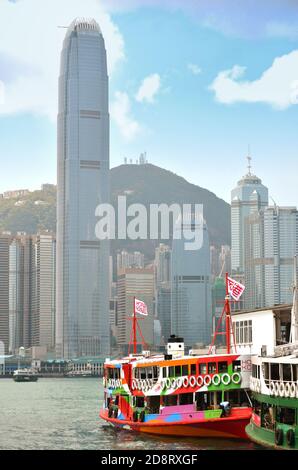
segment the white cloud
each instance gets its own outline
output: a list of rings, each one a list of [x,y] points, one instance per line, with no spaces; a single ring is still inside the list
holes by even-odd
[[[135,97],[137,101],[142,102],[146,101],[149,103],[153,103],[156,96],[160,89],[161,85],[161,80],[159,74],[155,73],[150,75],[145,78],[140,86],[138,91]]]
[[[1,3],[0,28],[0,57],[9,58],[10,63],[15,64],[13,77],[6,81],[0,70],[0,79],[5,83],[5,99],[4,104],[0,105],[0,114],[11,114],[23,112],[34,113],[47,116],[54,120],[56,119],[58,95],[58,81],[60,54],[66,30],[61,28],[57,28],[58,25],[69,25],[75,17],[94,17],[99,24],[105,39],[107,53],[109,73],[113,72],[116,65],[124,56],[124,41],[117,27],[113,22],[98,0],[41,0],[20,0],[15,3],[7,1]]]
[[[290,53],[276,58],[268,69],[263,72],[260,78],[251,81],[247,80],[239,80],[244,75],[246,68],[236,65],[231,69],[220,72],[215,79],[209,88],[214,91],[217,101],[227,104],[238,102],[249,102],[254,103],[261,102],[266,103],[275,108],[284,109],[293,104],[297,104],[298,88],[298,50],[295,50]]]
[[[201,68],[196,64],[190,63],[187,65],[188,69],[189,70],[195,75],[200,75],[202,72]]]
[[[118,91],[115,94],[115,98],[110,107],[111,116],[118,127],[121,133],[126,140],[129,141],[135,138],[140,131],[141,127],[137,121],[131,116],[131,106],[129,97],[127,93]]]

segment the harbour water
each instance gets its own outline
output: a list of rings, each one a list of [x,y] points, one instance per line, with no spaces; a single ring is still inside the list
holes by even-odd
[[[166,450],[233,449],[240,449],[251,450],[261,448],[247,441],[246,441],[168,438],[136,434],[126,431],[118,431],[103,422],[98,416],[102,404],[103,388],[101,379],[86,378],[66,379],[40,379],[35,383],[16,383],[11,379],[0,379],[0,449],[69,449],[128,450],[142,449],[147,450]]]

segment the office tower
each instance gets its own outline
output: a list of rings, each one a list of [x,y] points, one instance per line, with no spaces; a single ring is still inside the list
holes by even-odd
[[[24,279],[23,275],[24,269],[24,248],[22,239],[18,238],[13,240],[9,248],[9,350],[12,354],[16,353],[19,347],[23,346],[23,331],[24,321],[23,317]]]
[[[211,307],[211,283],[210,254],[208,230],[206,224],[201,222],[200,226],[193,222],[191,224],[192,230],[203,230],[202,245],[199,249],[193,250],[186,250],[183,236],[179,239],[173,239],[172,250],[172,284],[171,317],[171,333],[183,337],[186,345],[191,347],[197,343],[210,344],[212,316]],[[185,228],[187,224],[182,224]]]
[[[245,281],[246,285],[245,300],[245,307],[251,309],[261,307],[268,307],[279,304],[287,303],[291,303],[292,299],[293,271],[293,263],[294,255],[298,253],[298,210],[294,207],[283,207],[273,206],[264,209],[257,213],[252,214],[246,219],[245,240],[246,250]]]
[[[227,273],[231,273],[231,250],[230,246],[226,245],[222,245],[219,257],[220,273],[219,273],[221,278],[222,277]]]
[[[167,245],[161,243],[155,250],[154,268],[155,276],[155,307],[156,315],[160,323],[161,329],[161,335],[163,342],[166,342],[171,333],[171,248]]]
[[[144,268],[144,254],[138,251],[131,252],[125,251],[127,250],[122,250],[121,253],[117,253],[117,271],[121,270],[121,269],[137,267],[135,268]]]
[[[53,351],[55,344],[55,318],[56,310],[55,306],[56,302],[55,296],[56,260],[56,241],[54,235],[47,233],[37,234],[35,245],[35,266],[36,272],[35,277],[36,281],[34,309],[32,315],[32,324],[31,328],[32,342],[32,346],[41,346],[47,349],[47,351]]]
[[[163,244],[159,244],[159,245],[155,250],[155,257],[154,261],[155,271],[156,284],[157,286],[164,282],[169,282],[171,278],[171,248],[167,245]]]
[[[6,233],[2,233],[0,236],[0,342],[4,343],[4,348],[5,354],[8,354],[9,348],[9,248],[11,240],[10,234]]]
[[[69,27],[63,45],[59,83],[58,148],[57,222],[57,282],[56,349],[57,355],[67,358],[89,355],[100,355],[105,356],[109,354],[109,240],[99,240],[95,234],[96,219],[95,210],[99,204],[109,202],[109,124],[108,101],[108,81],[105,44],[101,31],[95,20],[76,19]]]
[[[133,314],[133,301],[134,297],[145,302],[148,308],[148,316],[139,315],[140,319],[139,324],[146,343],[149,346],[153,344],[154,312],[154,270],[146,268],[127,268],[118,271],[117,288],[117,343],[123,352],[127,352],[131,336],[132,323],[129,319]],[[141,341],[139,333],[138,335],[138,341]],[[139,349],[142,347],[139,344]]]
[[[251,173],[251,157],[247,157],[249,162],[247,174],[238,181],[237,187],[232,190],[231,195],[231,235],[232,239],[231,254],[232,273],[242,275],[244,272],[245,261],[244,256],[245,251],[244,236],[244,226],[245,218],[252,213],[260,210],[268,205],[268,190],[262,183],[261,179]]]

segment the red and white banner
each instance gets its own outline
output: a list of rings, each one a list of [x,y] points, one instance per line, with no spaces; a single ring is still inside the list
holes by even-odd
[[[240,283],[229,277],[228,278],[228,291],[234,300],[239,301],[239,300],[245,289],[245,286]]]
[[[148,315],[148,311],[147,306],[144,302],[135,298],[134,301],[134,309],[135,313],[137,313],[143,315]]]

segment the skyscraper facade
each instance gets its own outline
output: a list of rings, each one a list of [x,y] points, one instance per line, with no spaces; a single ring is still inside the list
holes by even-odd
[[[286,207],[270,206],[257,213],[252,214],[246,219],[245,240],[246,251],[245,280],[246,286],[245,307],[251,309],[265,307],[269,307],[280,304],[291,303],[292,299],[292,287],[294,279],[293,271],[294,257],[298,252],[298,210],[294,207]]]
[[[201,229],[203,230],[202,245],[198,250],[185,250],[185,241],[183,238],[179,239],[173,239],[172,250],[172,290],[171,313],[171,333],[176,334],[184,338],[185,344],[190,347],[197,343],[206,344],[210,344],[211,338],[212,313],[211,310],[211,282],[210,253],[208,229],[205,222]],[[191,226],[196,226],[193,222]]]
[[[238,181],[237,187],[232,190],[231,195],[231,236],[232,240],[231,253],[231,265],[233,273],[242,275],[244,272],[245,263],[244,226],[245,218],[251,214],[267,206],[268,204],[268,189],[262,183],[261,179],[251,173],[250,158],[248,156],[249,164],[247,174]]]
[[[0,237],[0,340],[3,344],[5,353],[7,354],[9,350],[9,248],[11,240],[10,234],[1,234]]]
[[[95,211],[98,204],[109,202],[109,124],[108,101],[108,80],[105,45],[101,31],[95,20],[83,20],[77,19],[69,26],[63,45],[59,83],[58,144],[57,226],[57,284],[56,349],[57,355],[67,358],[88,355],[107,355],[109,351],[109,240],[98,241],[95,234],[96,219]]]

